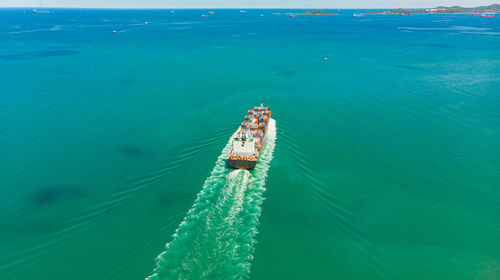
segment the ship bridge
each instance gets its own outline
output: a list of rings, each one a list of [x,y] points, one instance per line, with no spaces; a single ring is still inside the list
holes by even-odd
[[[232,153],[234,156],[243,157],[254,157],[256,156],[255,147],[255,139],[252,138],[245,141],[239,138],[235,138],[233,141],[232,146]]]

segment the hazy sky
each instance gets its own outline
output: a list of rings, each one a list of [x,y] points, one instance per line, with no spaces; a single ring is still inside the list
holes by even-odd
[[[403,7],[407,8],[420,7],[424,8],[442,5],[449,6],[458,5],[468,7],[493,4],[496,0],[0,0],[0,7],[67,7],[122,8],[392,8]]]

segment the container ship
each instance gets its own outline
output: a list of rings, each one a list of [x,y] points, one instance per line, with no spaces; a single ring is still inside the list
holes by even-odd
[[[231,167],[239,169],[253,169],[257,163],[258,158],[264,146],[266,139],[269,124],[271,117],[271,112],[269,108],[262,105],[249,110],[248,110],[247,114],[235,134],[237,136],[233,137],[231,149],[229,153],[228,162]]]

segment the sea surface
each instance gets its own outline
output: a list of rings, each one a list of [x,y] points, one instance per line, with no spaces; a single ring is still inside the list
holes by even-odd
[[[341,10],[339,16],[303,16],[271,15],[277,10],[213,10],[175,10],[89,10],[49,9],[52,13],[35,13],[30,9],[0,9],[0,279],[34,279],[38,280],[87,279],[500,279],[500,17],[484,18],[467,15],[416,15],[409,17],[373,15],[353,18],[354,10]],[[225,162],[229,139],[249,109],[262,103],[271,108],[275,123],[257,168],[251,171],[231,171]]]

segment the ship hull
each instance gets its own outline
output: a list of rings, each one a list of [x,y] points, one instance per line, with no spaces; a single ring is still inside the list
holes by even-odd
[[[240,160],[234,159],[228,159],[228,164],[232,167],[238,169],[253,169],[256,165],[257,161]]]

